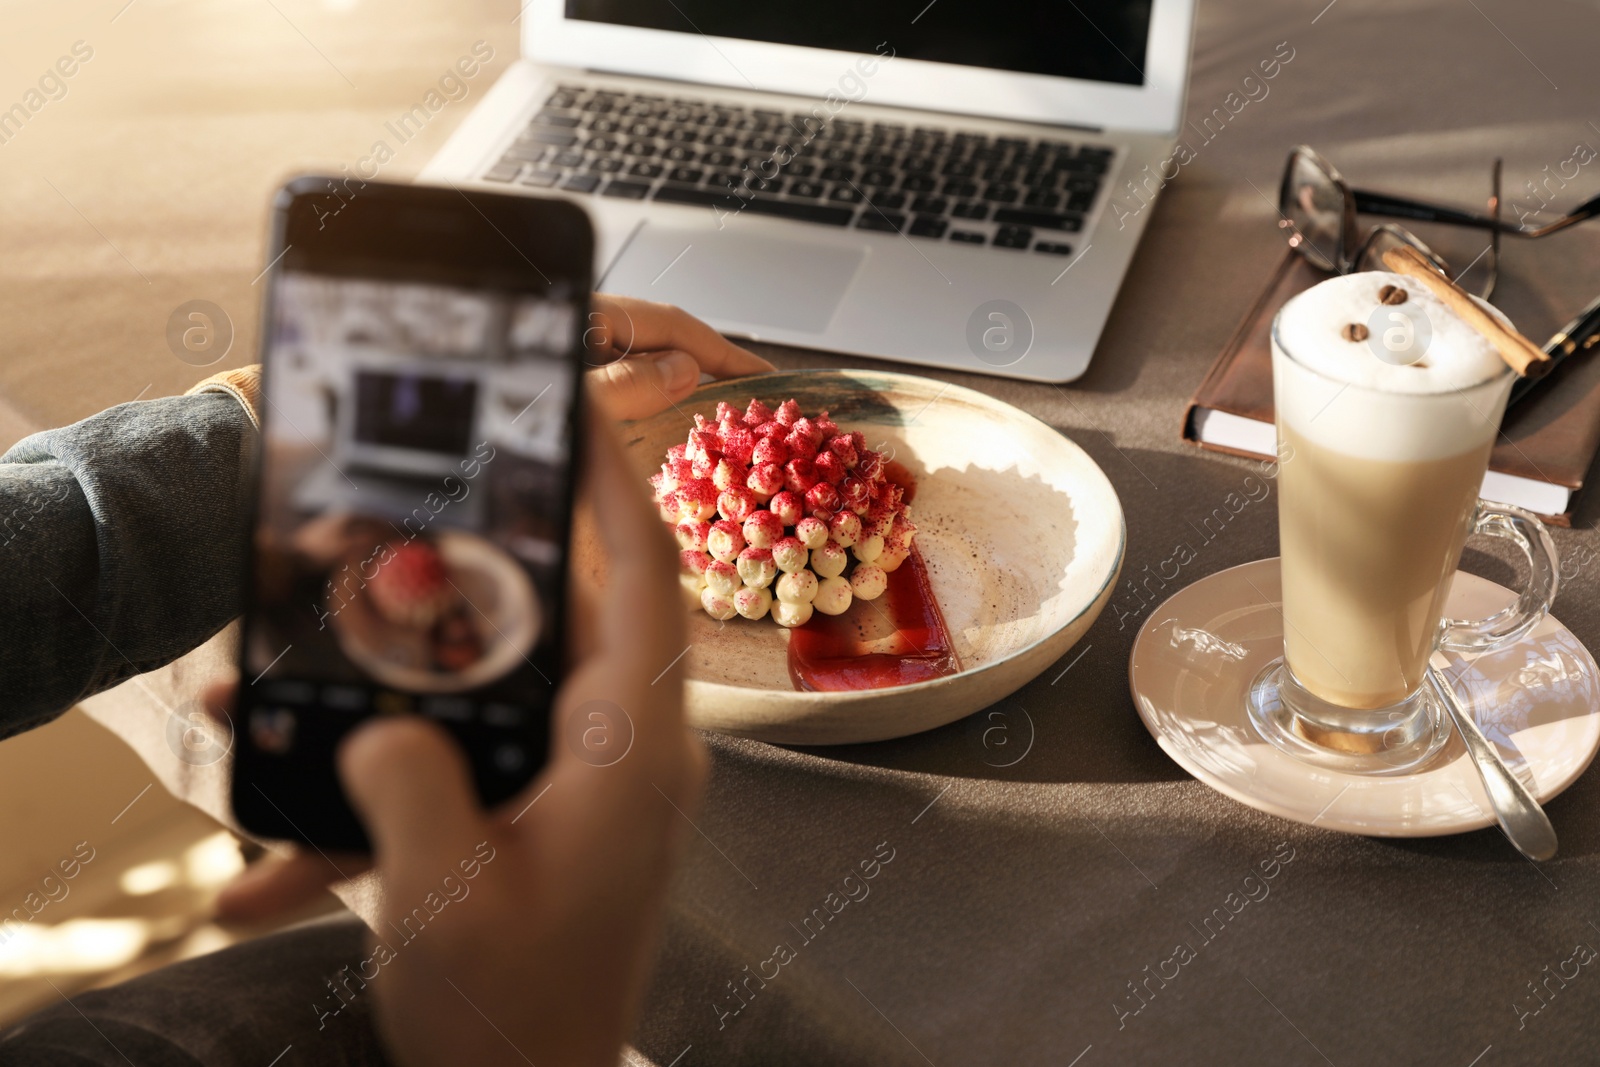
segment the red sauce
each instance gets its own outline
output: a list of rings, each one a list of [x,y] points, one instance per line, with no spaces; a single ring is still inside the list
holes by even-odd
[[[815,613],[807,624],[789,631],[788,672],[797,691],[849,691],[908,685],[954,674],[961,669],[948,628],[932,592],[927,568],[915,544],[905,562],[888,576],[886,592],[874,601],[855,600],[845,612],[834,617]]]

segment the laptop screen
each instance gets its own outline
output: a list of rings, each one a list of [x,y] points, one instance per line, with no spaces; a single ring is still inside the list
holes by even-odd
[[[1153,0],[1079,0],[1062,5],[1034,0],[917,0],[888,4],[862,4],[848,0],[810,0],[804,5],[742,0],[566,0],[566,17],[577,20],[861,53],[892,50],[896,56],[935,62],[1129,85],[1143,85]]]
[[[473,381],[406,373],[358,372],[355,376],[354,442],[438,453],[464,457],[472,447],[470,437],[474,428],[477,384]]]

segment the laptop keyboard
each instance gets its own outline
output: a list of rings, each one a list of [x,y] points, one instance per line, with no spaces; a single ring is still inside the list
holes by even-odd
[[[933,126],[860,121],[837,117],[822,122],[806,111],[764,110],[704,100],[561,85],[483,179],[596,196],[714,207],[721,212],[772,216],[819,224],[1054,255],[1071,255],[1069,235],[1080,232],[1114,154],[1110,147],[1045,139],[1000,137]]]

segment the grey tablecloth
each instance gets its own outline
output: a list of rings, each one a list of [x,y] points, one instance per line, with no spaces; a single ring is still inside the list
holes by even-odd
[[[1192,780],[1161,753],[1133,711],[1125,671],[1140,609],[1124,625],[1110,609],[1067,659],[1001,705],[1021,736],[1025,710],[1037,730],[1031,752],[1009,769],[969,722],[887,744],[805,752],[719,738],[703,834],[675,900],[667,947],[638,1044],[658,1063],[775,1063],[1405,1064],[1594,1062],[1600,975],[1573,963],[1536,998],[1529,987],[1561,969],[1580,943],[1600,949],[1600,786],[1593,771],[1549,807],[1563,844],[1560,859],[1537,870],[1493,831],[1409,843],[1345,836],[1259,814]],[[1177,437],[1182,406],[1281,250],[1271,201],[1286,150],[1309,141],[1360,185],[1474,205],[1487,196],[1491,158],[1505,155],[1507,204],[1537,206],[1522,185],[1600,141],[1599,14],[1577,6],[1315,0],[1281,5],[1201,3],[1188,114],[1200,122],[1285,40],[1295,58],[1210,141],[1186,129],[1197,156],[1164,191],[1089,375],[1070,389],[958,377],[1057,426],[1099,461],[1121,495],[1131,534],[1125,577],[1165,557],[1244,476],[1244,466],[1191,452]],[[1533,336],[1544,337],[1600,290],[1600,224],[1595,230],[1506,247],[1500,304]],[[1276,552],[1276,498],[1246,509],[1201,551],[1186,580]],[[884,841],[895,856],[818,935],[801,923]],[[1600,642],[1596,575],[1588,568],[1562,592],[1556,613],[1592,646]],[[1254,873],[1263,889],[1218,934],[1203,921]],[[1591,543],[1600,494],[1591,494],[1558,542],[1565,554]],[[1600,162],[1552,196],[1562,209],[1600,190]],[[1482,243],[1437,229],[1426,236],[1462,264]],[[1195,951],[1189,963],[1168,962],[1181,942]],[[770,962],[778,944],[793,946],[791,963]]]
[[[968,722],[886,744],[807,752],[714,737],[710,794],[672,906],[666,942],[637,1044],[657,1065],[891,1063],[1483,1064],[1593,1062],[1600,972],[1569,961],[1580,944],[1600,948],[1600,780],[1591,772],[1549,806],[1563,845],[1557,861],[1535,869],[1493,831],[1409,843],[1344,836],[1261,815],[1193,781],[1163,755],[1136,717],[1126,686],[1127,657],[1137,621],[1110,610],[1069,658],[1000,706],[1036,727],[1031,751],[1007,769]],[[1537,206],[1522,183],[1559,173],[1579,144],[1600,148],[1600,15],[1592,6],[1476,0],[1317,0],[1273,5],[1201,3],[1188,114],[1197,120],[1246,92],[1244,77],[1287,42],[1294,58],[1210,140],[1192,130],[1196,158],[1165,189],[1088,377],[1066,389],[950,374],[1057,425],[1101,463],[1120,493],[1129,523],[1128,575],[1162,558],[1245,474],[1243,465],[1195,453],[1177,439],[1181,407],[1280,253],[1271,199],[1286,149],[1308,140],[1361,185],[1474,205],[1487,194],[1491,158],[1505,156],[1507,199]],[[1543,337],[1600,289],[1600,222],[1588,230],[1506,247],[1500,303],[1531,336]],[[201,772],[180,766],[130,709],[140,694],[118,693],[90,708],[138,747],[171,785],[218,810],[219,796]],[[1185,572],[1189,578],[1276,553],[1275,498],[1243,510]],[[1556,613],[1592,646],[1600,646],[1594,567],[1586,567],[1563,590]],[[1565,554],[1593,547],[1600,493],[1591,492],[1557,542]],[[1264,890],[1208,940],[1199,928],[1253,873]],[[1551,195],[1562,208],[1600,189],[1600,162]],[[220,643],[162,679],[183,688],[214,665]],[[1479,250],[1470,237],[1430,231],[1439,249],[1465,263]],[[775,351],[784,366],[835,365],[835,358]],[[1172,979],[1174,948],[1182,942],[1195,951]]]

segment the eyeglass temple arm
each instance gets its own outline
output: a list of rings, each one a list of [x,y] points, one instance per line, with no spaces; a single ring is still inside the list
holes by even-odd
[[[1530,227],[1523,225],[1508,226],[1505,232],[1518,236],[1536,238],[1562,230],[1600,214],[1600,195],[1585,202],[1566,215],[1542,227]]]
[[[1439,206],[1398,196],[1361,190],[1352,190],[1357,212],[1380,216],[1459,225],[1482,229],[1492,229],[1495,225],[1494,219],[1487,216]],[[1517,232],[1508,227],[1507,232]]]
[[[1392,195],[1361,190],[1352,190],[1357,212],[1376,215],[1466,226],[1481,229],[1494,229],[1494,220],[1488,216],[1452,209]],[[1562,230],[1600,214],[1600,196],[1596,196],[1559,219],[1540,227],[1531,227],[1507,220],[1500,222],[1502,232],[1519,237],[1537,238]]]

